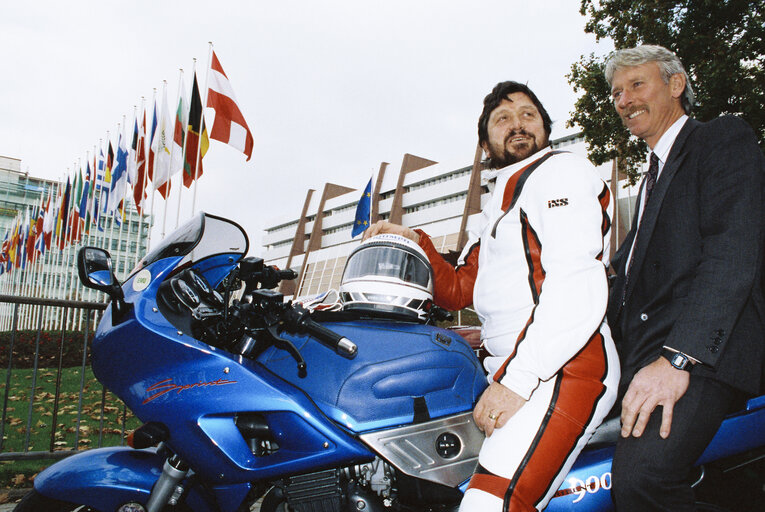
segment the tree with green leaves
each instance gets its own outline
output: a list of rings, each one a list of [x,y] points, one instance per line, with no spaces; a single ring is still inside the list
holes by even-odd
[[[765,3],[761,0],[581,0],[580,14],[588,17],[584,32],[595,34],[597,40],[611,38],[617,50],[644,44],[657,44],[672,50],[683,62],[696,94],[696,102],[692,114],[697,120],[708,121],[722,114],[737,114],[749,123],[757,134],[761,147],[765,149],[765,11]],[[591,160],[597,165],[616,159],[619,171],[627,174],[633,183],[637,180],[637,170],[646,157],[646,143],[630,135],[615,112],[603,71],[606,56],[589,54],[573,64],[567,79],[577,93],[581,93],[568,124],[582,128]]]

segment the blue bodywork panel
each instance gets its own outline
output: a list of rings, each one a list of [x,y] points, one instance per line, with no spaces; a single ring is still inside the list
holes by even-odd
[[[461,337],[450,331],[414,323],[367,321],[323,324],[328,328],[341,334],[358,345],[357,357],[350,360],[339,356],[319,342],[308,337],[283,336],[296,344],[308,365],[306,378],[299,378],[295,362],[285,351],[273,347],[265,351],[257,361],[291,384],[305,391],[327,416],[355,433],[413,423],[416,400],[424,400],[430,419],[471,410],[487,383],[485,375],[470,347]]]

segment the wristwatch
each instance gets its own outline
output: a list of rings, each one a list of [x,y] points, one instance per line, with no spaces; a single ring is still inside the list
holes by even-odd
[[[691,361],[689,357],[685,354],[681,352],[675,352],[666,348],[664,348],[660,354],[667,359],[673,367],[679,370],[683,370],[689,372],[693,369],[694,366]]]

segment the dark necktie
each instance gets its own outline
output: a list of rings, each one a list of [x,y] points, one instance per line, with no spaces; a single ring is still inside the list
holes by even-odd
[[[658,174],[658,166],[659,160],[655,153],[652,152],[650,156],[650,163],[648,171],[645,178],[645,186],[644,211],[656,182]]]
[[[643,205],[643,211],[638,223],[637,229],[633,243],[633,246],[627,268],[624,286],[622,292],[622,305],[624,305],[627,290],[629,282],[631,268],[634,258],[635,248],[634,244],[636,243],[640,225],[645,214],[645,210],[658,177],[658,166],[659,160],[655,153],[652,152],[650,156],[650,161],[649,168],[645,176],[645,181]]]

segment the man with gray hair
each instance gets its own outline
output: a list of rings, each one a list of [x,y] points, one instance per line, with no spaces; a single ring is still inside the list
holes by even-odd
[[[639,192],[634,224],[611,263],[616,275],[609,299],[608,318],[621,360],[622,372],[620,387],[622,430],[613,461],[613,495],[618,511],[695,511],[691,469],[727,415],[742,397],[759,391],[765,340],[765,305],[760,282],[763,263],[765,165],[753,130],[738,117],[724,116],[703,124],[688,117],[695,98],[682,62],[670,51],[660,46],[643,46],[614,52],[608,59],[605,72],[616,111],[631,134],[645,140],[650,148],[649,169]]]

